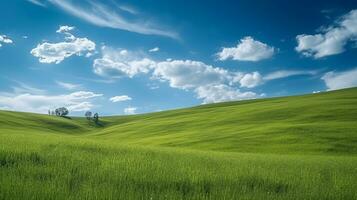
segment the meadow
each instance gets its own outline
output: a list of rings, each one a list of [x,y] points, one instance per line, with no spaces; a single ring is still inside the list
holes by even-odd
[[[129,116],[102,117],[99,126],[83,118],[75,117],[71,119],[28,113],[0,111],[0,199],[332,199],[357,199],[357,88],[308,95],[243,101],[204,105],[191,108]]]

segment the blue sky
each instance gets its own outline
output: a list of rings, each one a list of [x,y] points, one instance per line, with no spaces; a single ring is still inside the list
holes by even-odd
[[[207,103],[312,93],[357,86],[357,1],[269,1],[257,0],[197,1],[187,2],[179,0],[134,0],[130,1],[112,0],[92,1],[48,0],[4,0],[2,6],[0,29],[0,109],[44,113],[51,109],[62,106],[68,107],[73,115],[82,115],[87,109],[104,115],[112,115],[142,113],[193,106]]]

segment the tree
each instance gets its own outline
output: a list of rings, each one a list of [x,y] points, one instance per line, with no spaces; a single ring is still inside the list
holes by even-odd
[[[99,117],[98,113],[95,113],[93,117],[94,122],[97,123],[98,123],[99,119]]]
[[[68,109],[64,107],[59,107],[61,108],[58,108],[55,110],[56,116],[64,117],[65,116],[69,114],[69,113]]]
[[[88,119],[86,120],[90,120],[92,116],[92,112],[91,111],[88,111],[85,113],[85,117]]]

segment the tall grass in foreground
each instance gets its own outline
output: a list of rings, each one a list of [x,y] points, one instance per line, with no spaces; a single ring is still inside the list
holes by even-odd
[[[70,136],[25,134],[0,134],[0,199],[149,199],[332,199],[357,199],[357,157],[331,156],[317,156],[289,155],[283,156],[268,154],[226,153],[194,151],[171,148],[160,148],[120,146],[107,141],[99,141]]]

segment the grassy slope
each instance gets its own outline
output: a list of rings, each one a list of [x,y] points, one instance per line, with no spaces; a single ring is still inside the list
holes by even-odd
[[[220,199],[357,199],[357,173],[357,149],[357,88],[304,96],[214,104],[185,109],[133,116],[102,118],[103,126],[96,126],[82,118],[66,119],[42,115],[0,111],[0,199],[94,199],[99,198],[114,199]]]
[[[127,117],[114,117],[105,119],[114,122],[112,126],[99,131],[95,131],[94,135],[124,143],[184,147],[199,149],[237,152],[292,153],[357,153],[357,88],[312,95],[267,99],[206,105],[193,108]]]

